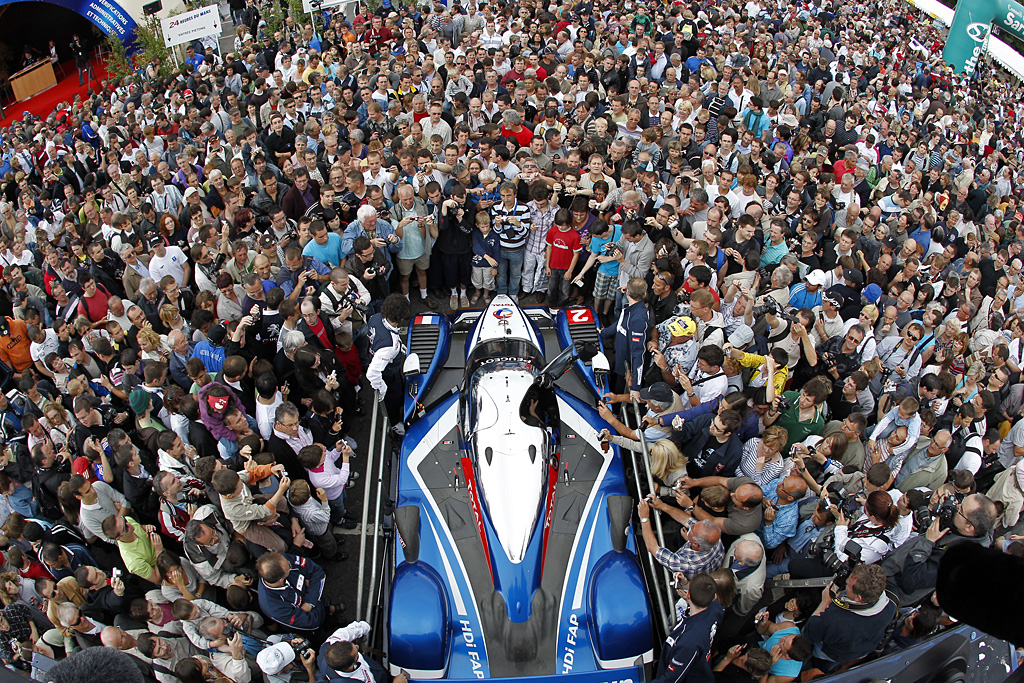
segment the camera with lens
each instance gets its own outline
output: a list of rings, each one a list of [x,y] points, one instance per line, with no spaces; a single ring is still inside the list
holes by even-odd
[[[778,303],[774,298],[769,296],[764,299],[762,304],[753,308],[752,313],[754,320],[768,315],[779,316],[780,310]]]
[[[368,308],[359,300],[357,292],[354,290],[350,290],[344,294],[339,304],[339,309],[351,308],[357,311],[357,312],[365,314]]]
[[[957,495],[951,495],[942,500],[934,509],[927,506],[920,507],[913,512],[913,520],[914,528],[923,533],[932,523],[938,517],[940,530],[951,529],[960,501]]]
[[[294,242],[298,240],[297,230],[293,229],[288,231],[283,238],[291,242]]]
[[[792,400],[785,396],[779,396],[778,401],[777,412],[781,413],[787,410],[792,407]]]
[[[854,517],[861,506],[857,493],[848,494],[845,490],[830,490],[828,494],[829,504],[835,506],[848,518]]]
[[[689,305],[691,300],[691,292],[683,291],[677,295],[679,302],[684,305]]]
[[[227,260],[228,256],[227,254],[221,252],[215,257],[212,270],[214,277],[218,274],[223,267]]]
[[[204,503],[205,496],[197,493],[183,491],[179,494],[179,498],[182,503],[196,505],[200,505]]]
[[[828,554],[823,561],[824,566],[831,572],[835,573],[833,580],[833,585],[841,590],[846,588],[847,581],[854,567],[861,563],[861,556],[862,548],[856,541],[848,540],[842,551],[847,555],[847,560],[840,560],[838,554],[834,552]]]

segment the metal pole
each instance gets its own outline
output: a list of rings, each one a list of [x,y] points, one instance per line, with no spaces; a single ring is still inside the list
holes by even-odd
[[[666,633],[670,631],[673,624],[670,620],[669,611],[662,593],[662,587],[657,578],[659,564],[649,552],[643,552],[641,556],[646,557],[651,569],[651,576],[656,595],[657,609]],[[654,485],[649,466],[650,460],[647,444],[643,434],[638,402],[630,400],[634,408],[637,423],[636,430],[641,446],[644,457],[644,467],[648,483],[647,489],[650,493],[655,491]],[[644,498],[644,489],[641,484],[636,452],[630,449],[634,480],[638,495]],[[660,546],[664,546],[663,534],[660,519],[657,515],[651,514],[654,518],[656,538]],[[628,422],[628,412],[622,403],[621,413],[624,423]],[[625,368],[627,377],[632,376],[628,362]],[[673,594],[669,583],[668,597]],[[640,542],[638,542],[638,554]]]
[[[651,460],[648,445],[645,438],[640,410],[638,402],[633,399],[632,403],[637,423],[636,431],[641,444],[644,461],[644,468],[647,480],[648,490],[656,495],[657,491],[651,470]],[[656,536],[660,547],[664,547],[664,535],[660,515],[652,514]],[[667,568],[655,562],[655,568],[660,567],[664,577],[667,594],[670,599],[673,594],[672,585],[672,578]],[[672,625],[668,620],[668,614],[665,615],[667,630],[671,630]],[[660,600],[660,585],[656,583]]]
[[[388,445],[386,434],[381,439],[376,485],[375,514],[371,572],[370,585],[372,591],[376,582],[379,563],[378,558],[379,543],[381,536],[380,530],[383,508],[381,495],[385,455]],[[365,620],[369,620],[373,605],[368,605]],[[364,541],[365,539],[365,527],[364,529]]]
[[[362,532],[360,538],[359,559],[357,585],[357,597],[356,616],[362,614],[362,608],[364,588],[364,575],[366,544],[366,533],[369,508],[369,502],[371,486],[370,475],[372,469],[377,431],[377,423],[379,408],[379,392],[375,391],[371,416],[370,440],[367,452],[367,464],[366,477],[364,481],[364,494],[362,514]]]

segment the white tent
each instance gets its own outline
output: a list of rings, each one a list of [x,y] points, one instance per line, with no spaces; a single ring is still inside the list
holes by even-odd
[[[995,37],[989,37],[987,43],[987,53],[997,62],[1020,80],[1024,80],[1024,57],[1005,42]],[[948,26],[951,24],[955,11],[937,0],[909,0],[909,2],[926,14]],[[958,0],[963,3],[971,0]]]

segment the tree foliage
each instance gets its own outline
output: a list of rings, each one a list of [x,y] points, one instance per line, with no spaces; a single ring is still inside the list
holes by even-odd
[[[175,64],[169,48],[165,46],[163,33],[159,18],[154,15],[149,15],[145,21],[139,24],[135,36],[139,49],[134,56],[134,62],[137,69],[145,68],[147,64],[151,62],[155,64],[159,76],[166,76],[173,72]]]
[[[108,35],[105,39],[108,54],[106,58],[106,68],[111,77],[115,79],[120,80],[127,76],[131,75],[135,70],[132,62],[129,58],[124,43],[114,35]]]

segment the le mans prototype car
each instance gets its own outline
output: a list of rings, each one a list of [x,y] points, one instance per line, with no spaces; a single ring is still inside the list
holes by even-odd
[[[405,670],[414,679],[473,680],[499,678],[606,683],[644,680],[643,665],[653,661],[654,633],[645,577],[637,558],[630,518],[634,506],[617,448],[601,442],[597,434],[604,425],[595,408],[608,368],[592,310],[570,306],[553,315],[545,308],[522,309],[508,296],[498,296],[482,311],[463,312],[452,320],[442,315],[418,315],[409,327],[405,372],[407,430],[393,482],[395,533],[389,564],[391,590],[384,593],[389,664],[393,673]]]

